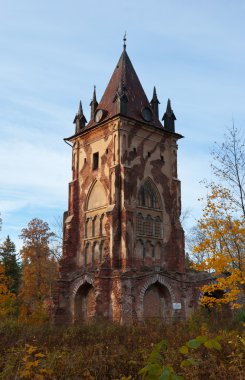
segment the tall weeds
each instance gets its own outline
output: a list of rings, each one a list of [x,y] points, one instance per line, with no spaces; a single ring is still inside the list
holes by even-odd
[[[243,330],[243,323],[238,317],[228,320],[222,319],[220,315],[198,313],[188,321],[166,325],[153,321],[135,326],[129,325],[122,326],[103,321],[69,327],[58,327],[47,324],[36,326],[20,323],[16,320],[10,320],[0,323],[0,379],[4,380],[21,379],[56,379],[61,380],[96,379],[100,380],[119,379],[143,379],[143,371],[139,375],[140,370],[145,367],[158,342],[165,340],[166,344],[164,351],[161,355],[159,365],[163,367],[168,365],[184,379],[243,379],[245,364],[244,360],[245,348],[245,338]],[[191,366],[181,366],[181,361],[188,360],[189,356],[185,358],[179,349],[189,341],[200,335],[210,340],[219,335],[220,350],[211,349],[207,350],[204,346],[194,352],[195,361],[199,365]]]

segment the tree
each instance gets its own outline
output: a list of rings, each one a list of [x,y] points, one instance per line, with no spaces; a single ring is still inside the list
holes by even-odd
[[[2,318],[10,315],[14,313],[15,309],[15,307],[16,295],[9,290],[9,280],[5,273],[4,266],[0,262],[0,318]]]
[[[194,247],[202,242],[202,241],[205,237],[204,233],[203,233],[199,227],[198,223],[192,227],[185,236],[185,242],[188,249],[189,253],[188,252],[190,262],[192,263],[192,267],[193,267],[193,263],[199,263],[199,264],[203,261],[205,256],[205,252],[200,252],[196,253],[194,250]]]
[[[53,256],[49,246],[50,239],[55,235],[51,232],[47,223],[37,218],[35,218],[28,223],[28,228],[22,229],[22,234],[19,236],[23,239],[24,245],[21,251],[21,255],[23,263],[23,272],[20,293],[20,300],[21,304],[20,309],[20,313],[22,320],[31,317],[35,320],[41,320],[48,317],[49,306],[52,306],[52,297],[54,292],[57,275],[57,264]]]
[[[245,141],[244,137],[240,131],[236,129],[233,122],[232,128],[228,129],[225,135],[224,142],[221,144],[216,143],[212,153],[213,159],[211,166],[215,179],[215,183],[207,184],[208,194],[202,217],[195,228],[190,241],[192,246],[194,242],[193,251],[196,263],[195,268],[201,270],[207,270],[213,274],[213,281],[210,285],[205,285],[202,289],[204,295],[201,300],[204,304],[211,306],[218,304],[232,303],[233,307],[238,306],[239,295],[244,294],[245,290],[245,261],[245,234],[244,230],[245,222]],[[213,296],[218,294],[218,298]]]
[[[230,196],[233,205],[241,215],[245,221],[245,139],[241,132],[234,127],[234,121],[232,128],[228,129],[225,135],[225,141],[221,144],[215,143],[215,147],[212,152],[213,162],[211,165],[212,170],[217,180],[220,180],[222,185],[230,190]]]
[[[203,211],[203,216],[198,222],[198,226],[200,233],[200,240],[193,250],[195,254],[201,255],[201,259],[199,263],[194,265],[196,269],[212,272],[214,281],[202,287],[203,294],[201,301],[203,305],[211,306],[231,303],[234,308],[238,306],[237,300],[241,294],[245,295],[245,233],[244,218],[237,218],[237,211],[230,191],[217,185],[211,185],[211,190],[207,197],[207,201]],[[213,295],[219,294],[218,299]]]
[[[51,241],[51,248],[54,256],[58,262],[59,262],[62,257],[63,243],[63,217],[60,215],[59,215],[55,217],[53,222],[52,225],[52,229],[54,233],[52,238]]]
[[[16,254],[16,250],[15,245],[7,235],[7,237],[5,241],[4,241],[0,247],[0,261],[4,265],[5,271],[6,276],[11,280],[10,283],[10,288],[11,292],[17,293],[19,285],[21,272],[20,266],[17,261]]]

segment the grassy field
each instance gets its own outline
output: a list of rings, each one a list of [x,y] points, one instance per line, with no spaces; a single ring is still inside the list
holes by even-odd
[[[0,326],[0,379],[44,379],[86,380],[99,379],[143,379],[154,380],[159,379],[159,365],[162,369],[171,368],[165,371],[165,376],[161,379],[178,379],[172,375],[167,376],[172,370],[184,379],[237,379],[245,380],[245,352],[244,313],[241,312],[232,319],[224,320],[221,315],[200,313],[185,322],[177,322],[171,325],[165,325],[153,320],[147,323],[134,326],[122,326],[102,321],[70,327],[59,327],[48,324],[36,326],[20,323],[16,320],[1,321]],[[201,335],[207,343],[195,347],[195,341],[189,344],[188,352],[186,352],[186,342]],[[142,374],[138,372],[148,364],[148,368]],[[216,347],[214,343],[217,336]],[[155,346],[161,341],[161,345]]]

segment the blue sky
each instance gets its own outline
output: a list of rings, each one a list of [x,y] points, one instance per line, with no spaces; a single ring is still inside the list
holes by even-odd
[[[166,0],[138,1],[95,1],[57,0],[37,2],[29,0],[0,0],[0,163],[0,210],[3,222],[0,238],[4,239],[8,233],[19,249],[21,243],[18,238],[22,228],[34,217],[43,218],[52,226],[55,219],[67,209],[67,195],[68,183],[71,177],[71,150],[63,141],[64,137],[70,136],[74,131],[73,119],[81,98],[87,119],[94,83],[97,87],[97,98],[101,97],[121,53],[123,33],[127,30],[127,51],[148,97],[151,98],[153,86],[156,85],[162,116],[169,96],[177,118],[176,129],[186,137],[179,142],[179,177],[182,182],[182,197],[183,209],[191,208],[192,216],[187,224],[191,225],[200,214],[202,208],[197,199],[205,193],[204,186],[199,183],[203,178],[210,178],[210,154],[214,141],[222,141],[225,128],[231,126],[233,116],[238,129],[245,126],[245,4],[244,0],[188,1]]]

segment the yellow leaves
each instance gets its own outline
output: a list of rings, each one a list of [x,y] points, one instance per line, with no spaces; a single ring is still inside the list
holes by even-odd
[[[20,378],[22,379],[43,380],[52,379],[53,374],[52,370],[46,367],[46,363],[45,361],[46,355],[40,352],[38,352],[38,348],[35,346],[26,344],[25,347],[25,353],[22,359],[23,364],[21,369],[20,372]]]
[[[37,349],[37,347],[29,345],[26,345],[26,351],[29,355],[30,354],[34,353]]]
[[[23,369],[25,370],[20,371],[20,379],[30,379],[31,377],[31,372],[27,369]]]
[[[41,353],[39,353],[35,354],[35,357],[38,358],[43,358],[47,355],[45,355]]]
[[[207,197],[206,205],[203,210],[203,216],[198,223],[201,238],[192,251],[200,257],[199,263],[194,265],[194,268],[201,271],[208,271],[212,273],[214,279],[214,283],[203,286],[202,289],[203,295],[201,299],[201,303],[210,307],[221,304],[233,304],[233,307],[237,307],[236,301],[240,293],[244,291],[245,275],[244,269],[245,265],[245,259],[244,255],[245,249],[245,231],[244,220],[234,216],[234,210],[232,206],[230,192],[220,186],[211,185],[210,189],[210,193]],[[218,290],[222,291],[223,294],[219,293],[219,297],[213,293]]]
[[[28,369],[28,370],[32,368],[33,367],[39,367],[37,366],[41,363],[37,360],[35,361],[27,361],[25,365],[26,369]]]
[[[32,323],[41,323],[50,319],[52,316],[54,308],[51,301],[53,292],[56,285],[57,273],[57,263],[53,258],[51,249],[49,247],[49,238],[54,235],[50,230],[48,224],[39,219],[34,219],[28,224],[28,228],[22,230],[22,237],[24,241],[24,245],[21,251],[21,256],[23,263],[22,283],[21,290],[19,294],[20,303],[25,305],[24,314],[20,313],[20,320],[25,321],[27,314]]]

